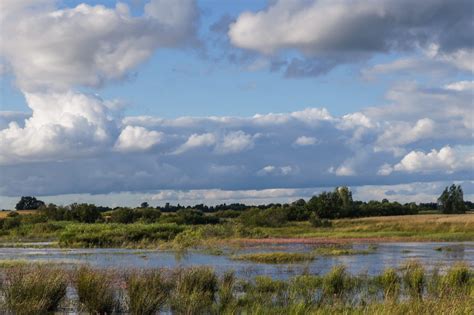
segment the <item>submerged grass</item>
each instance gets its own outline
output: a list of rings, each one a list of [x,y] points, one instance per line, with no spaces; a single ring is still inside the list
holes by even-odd
[[[462,264],[454,265],[443,273],[436,271],[429,273],[419,263],[409,262],[401,270],[389,269],[376,276],[354,275],[347,272],[344,266],[336,266],[325,275],[302,274],[286,280],[279,280],[266,276],[258,276],[249,280],[237,279],[231,271],[218,277],[212,269],[203,267],[169,270],[151,270],[147,271],[129,270],[112,272],[85,267],[70,270],[71,277],[66,277],[63,270],[42,266],[29,266],[5,270],[5,280],[1,282],[2,303],[0,307],[0,314],[48,314],[55,311],[67,312],[63,309],[57,309],[62,305],[79,305],[77,312],[86,311],[92,314],[124,313],[129,314],[155,314],[161,312],[175,314],[347,314],[474,314],[474,275],[470,266]],[[77,297],[64,296],[68,285],[77,289]]]
[[[311,261],[315,259],[315,255],[308,253],[299,253],[277,252],[271,252],[267,253],[253,253],[247,254],[235,255],[230,258],[237,260],[249,261],[258,263],[279,264],[299,263],[300,262]]]
[[[65,296],[68,283],[63,270],[41,266],[35,266],[33,267],[17,267],[7,270],[5,279],[1,286],[1,291],[6,308],[15,314],[22,315],[28,315],[45,314],[57,310],[60,302]]]

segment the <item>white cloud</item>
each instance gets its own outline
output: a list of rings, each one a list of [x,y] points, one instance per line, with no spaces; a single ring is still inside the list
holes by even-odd
[[[221,142],[219,142],[216,148],[216,151],[223,154],[230,153],[236,153],[252,148],[254,145],[253,137],[240,130],[239,131],[231,132],[224,136]]]
[[[318,141],[315,137],[301,136],[295,140],[294,144],[300,146],[310,146],[315,145]]]
[[[466,170],[472,172],[474,169],[474,147],[458,147],[452,148],[449,146],[445,146],[438,151],[434,149],[427,153],[420,151],[412,151],[405,156],[403,158],[399,163],[394,166],[395,171],[407,172],[411,173],[416,172],[433,172],[452,173],[458,171]]]
[[[393,1],[389,0],[343,0],[339,1],[317,0],[297,0],[293,1],[277,0],[269,3],[267,7],[256,12],[245,12],[239,15],[235,22],[230,24],[228,33],[231,43],[236,47],[254,51],[267,56],[279,55],[286,67],[285,75],[289,77],[319,75],[327,72],[339,64],[356,62],[370,58],[377,53],[402,52],[422,50],[430,51],[432,58],[450,63],[461,69],[472,68],[472,40],[467,34],[472,33],[471,4],[467,1],[457,1],[453,3],[434,0],[425,0],[414,5],[412,1],[406,0]],[[298,53],[298,57],[284,58],[287,51]],[[405,66],[400,64],[395,67]]]
[[[290,166],[291,165],[283,166],[278,166],[268,165],[260,169],[257,173],[257,175],[262,176],[268,175],[279,176],[285,176],[297,174],[300,170],[296,167]]]
[[[158,47],[176,47],[181,46],[193,40],[195,23],[197,19],[197,10],[192,0],[150,0],[145,9],[146,16],[139,17],[131,16],[126,5],[120,2],[115,8],[108,8],[102,5],[91,6],[86,4],[81,4],[74,8],[54,9],[50,0],[50,6],[42,6],[28,0],[25,5],[16,4],[24,1],[7,1],[2,7],[6,12],[1,18],[2,34],[14,36],[14,40],[2,40],[0,52],[10,65],[22,90],[34,91],[40,88],[63,90],[75,85],[98,86],[109,80],[119,79],[123,77],[133,68],[151,56]]]
[[[207,133],[203,134],[193,134],[188,138],[186,142],[179,147],[174,153],[175,154],[180,154],[190,150],[202,147],[207,147],[215,145],[216,141],[216,137],[214,134],[210,133]]]
[[[473,93],[474,93],[474,81],[469,81],[465,80],[465,81],[454,82],[446,85],[444,87],[445,89],[457,91],[467,91]]]
[[[163,132],[151,131],[139,126],[126,126],[122,131],[119,136],[115,144],[115,148],[120,151],[137,151],[146,150],[161,142],[163,138]]]

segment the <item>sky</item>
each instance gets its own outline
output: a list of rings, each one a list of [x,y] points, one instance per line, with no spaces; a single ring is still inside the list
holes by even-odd
[[[32,195],[53,203],[90,202],[103,205],[137,205],[146,200],[152,205],[236,202],[260,203],[293,201],[342,185],[350,185],[355,198],[365,200],[385,198],[402,202],[434,202],[445,186],[453,183],[462,184],[467,199],[474,199],[474,82],[473,2],[430,0],[416,2],[405,0],[272,0],[267,1],[171,0],[89,1],[47,0],[3,0],[0,6],[0,208],[12,208],[20,196]]]

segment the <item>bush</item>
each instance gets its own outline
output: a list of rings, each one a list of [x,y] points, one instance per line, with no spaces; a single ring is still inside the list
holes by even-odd
[[[283,225],[288,222],[288,208],[276,207],[266,209],[262,210],[257,208],[255,208],[245,211],[240,215],[239,219],[242,224],[246,226],[269,227],[278,227]]]
[[[176,223],[181,224],[192,225],[211,224],[215,224],[219,223],[219,218],[211,215],[207,215],[207,217],[203,212],[199,210],[189,209],[183,209],[176,212]]]
[[[127,280],[128,298],[129,311],[131,314],[144,315],[149,315],[156,314],[166,301],[169,295],[170,289],[169,284],[164,281],[159,271],[152,270],[144,272],[131,274]]]
[[[135,211],[129,208],[119,208],[110,212],[109,222],[127,224],[135,222],[137,215],[136,217]]]
[[[63,233],[60,234],[59,241],[62,246],[102,247],[113,247],[142,242],[142,243],[153,242],[161,240],[166,241],[173,240],[175,236],[184,230],[184,228],[175,224],[147,224],[135,223],[133,224],[95,224],[91,225],[85,224],[78,224],[68,225]]]
[[[218,280],[212,269],[204,267],[196,267],[194,268],[178,270],[175,276],[175,288],[172,295],[171,304],[172,311],[181,314],[198,314],[209,313],[215,300],[218,289]]]
[[[327,219],[322,219],[318,217],[315,213],[312,213],[310,216],[309,221],[313,227],[331,227],[332,225],[331,221]]]
[[[5,305],[12,313],[20,315],[30,315],[43,314],[57,310],[59,304],[66,294],[67,284],[67,280],[64,275],[64,271],[59,269],[42,267],[16,267],[16,269],[9,269],[6,273],[6,278],[1,287],[1,291],[3,296]]]
[[[94,270],[88,267],[82,267],[77,270],[75,277],[75,285],[79,301],[87,312],[95,314],[110,314],[115,310],[118,304],[115,298],[115,293],[112,284],[112,279],[110,274],[104,271]]]

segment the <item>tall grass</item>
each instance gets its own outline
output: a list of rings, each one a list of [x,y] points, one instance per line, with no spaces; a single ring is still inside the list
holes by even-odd
[[[210,312],[216,299],[216,294],[218,290],[218,279],[214,272],[211,268],[203,267],[194,267],[187,269],[180,269],[175,272],[174,279],[175,287],[172,294],[170,303],[172,311],[178,314],[183,314],[187,315],[196,314],[204,314]]]
[[[88,312],[94,314],[109,314],[116,310],[118,303],[116,299],[116,292],[113,287],[113,280],[112,276],[109,272],[101,270],[95,270],[89,267],[80,267],[75,274],[74,282],[79,301],[82,307]]]
[[[3,296],[5,305],[12,313],[20,315],[29,315],[44,314],[55,311],[61,301],[65,296],[68,282],[63,270],[40,266],[27,267],[23,266],[7,270],[5,279],[1,286],[1,292]]]
[[[410,297],[414,299],[420,299],[422,298],[426,282],[425,275],[425,270],[419,262],[415,261],[411,261],[406,263],[404,267],[403,282],[407,292]]]
[[[165,281],[160,271],[156,270],[150,270],[152,271],[134,272],[127,278],[128,305],[129,313],[136,315],[149,315],[156,314],[168,299],[170,292],[170,287],[169,283]]]
[[[79,305],[79,310],[94,314],[124,313],[129,314],[155,314],[162,312],[173,314],[350,314],[474,314],[474,285],[472,268],[464,264],[455,265],[442,272],[435,270],[429,273],[419,263],[409,262],[399,270],[387,269],[377,276],[349,274],[343,266],[336,266],[324,275],[302,274],[286,280],[274,279],[268,276],[258,276],[252,279],[237,279],[233,272],[227,272],[219,276],[210,268],[202,267],[168,270],[126,271],[122,273],[99,270],[84,267],[70,271],[73,285],[77,292],[77,297],[65,297],[68,280],[59,269],[42,266],[22,266],[15,269],[5,269],[6,275],[1,287],[4,304],[0,306],[0,314],[48,314],[65,305]]]

